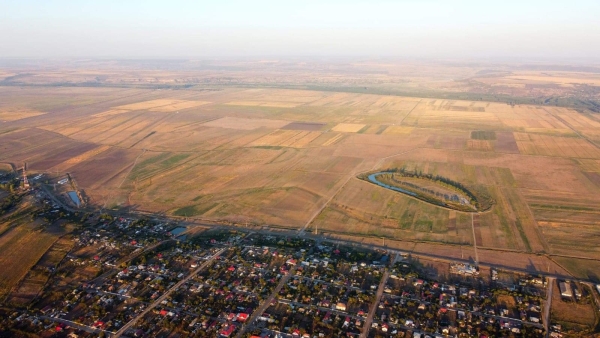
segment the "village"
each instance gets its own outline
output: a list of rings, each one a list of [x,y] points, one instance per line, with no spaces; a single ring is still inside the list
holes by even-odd
[[[42,189],[31,188],[24,194],[37,204],[31,218],[47,224],[64,223],[76,224],[71,235],[75,244],[58,265],[49,271],[50,279],[40,295],[26,307],[2,308],[0,324],[22,333],[48,337],[163,337],[180,336],[203,337],[411,337],[416,338],[509,336],[514,337],[561,337],[561,326],[548,322],[547,310],[549,277],[522,274],[461,262],[437,263],[446,267],[447,273],[437,273],[423,264],[420,258],[401,251],[370,248],[349,243],[280,232],[222,226],[198,227],[172,219],[80,211],[71,208]],[[590,291],[575,281],[557,280],[561,299],[575,303],[591,299]]]

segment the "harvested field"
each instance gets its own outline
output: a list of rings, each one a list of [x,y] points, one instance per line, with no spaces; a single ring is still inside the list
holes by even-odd
[[[584,139],[571,137],[561,137],[542,135],[523,133],[515,133],[515,138],[517,142],[519,149],[522,154],[534,155],[551,156],[573,158],[587,158],[596,159],[600,158],[600,149],[592,145]]]
[[[77,178],[77,183],[83,188],[93,188],[108,184],[110,181],[126,170],[140,153],[139,151],[132,151],[121,149],[111,149],[78,164],[72,166],[70,170],[73,176]]]
[[[359,131],[365,127],[367,125],[362,124],[342,123],[341,123],[336,125],[336,126],[332,128],[332,131],[342,132],[355,133]]]
[[[62,147],[45,152],[44,155],[40,156],[28,163],[28,168],[41,171],[48,170],[63,162],[67,161],[73,158],[90,151],[98,146],[94,144],[88,143],[80,143],[78,142],[67,147]]]
[[[343,138],[344,135],[342,134],[336,134],[332,137],[331,137],[321,145],[325,146],[329,146],[334,144],[339,141],[339,140]]]
[[[28,272],[38,261],[57,239],[62,233],[52,233],[44,231],[40,231],[26,225],[21,225],[8,231],[0,236],[0,270],[4,272],[0,276],[0,295],[7,294]]]
[[[113,109],[100,113],[92,115],[95,117],[105,117],[109,116],[122,114],[126,113],[131,112],[131,110],[125,109]]]
[[[40,292],[50,277],[50,271],[57,266],[74,245],[74,241],[66,238],[61,238],[55,242],[45,254],[41,258],[37,263],[27,274],[15,289],[10,294],[8,297],[8,301],[13,303],[26,305],[32,301]]]
[[[227,103],[228,105],[241,106],[248,106],[265,107],[286,108],[292,108],[298,106],[298,104],[289,102],[268,102],[264,101],[260,102],[256,101],[236,101]]]
[[[467,148],[471,150],[484,151],[492,151],[493,149],[492,145],[489,141],[483,140],[476,139],[472,140],[467,140]]]
[[[14,109],[0,108],[0,121],[6,122],[9,121],[15,121],[27,118],[42,115],[46,113],[42,112],[23,109]]]
[[[79,163],[83,162],[96,156],[103,152],[111,148],[108,146],[99,146],[92,149],[76,156],[72,157],[58,165],[59,167],[63,168],[63,170]]]
[[[325,123],[321,123],[301,122],[293,122],[289,124],[282,127],[281,129],[290,130],[298,130],[315,131],[319,131],[323,129],[326,125]]]
[[[151,108],[148,110],[155,112],[173,112],[181,110],[183,110],[200,106],[207,104],[211,103],[210,102],[198,101],[179,101],[177,102],[171,103],[163,106],[159,106]]]
[[[277,130],[248,144],[248,146],[274,146],[302,148],[307,146],[322,134],[317,132],[290,130]]]
[[[219,119],[209,122],[203,124],[204,126],[213,127],[217,127],[230,129],[247,130],[251,130],[259,128],[264,128],[277,129],[286,126],[290,122],[281,120],[259,119],[240,118],[234,117],[224,117]]]
[[[556,254],[574,253],[589,258],[600,259],[596,244],[600,197],[600,149],[577,134],[600,141],[600,119],[567,108],[444,99],[414,98],[340,92],[256,88],[242,89],[155,91],[142,89],[70,88],[7,88],[1,94],[3,106],[47,114],[0,124],[0,160],[18,166],[27,161],[29,167],[42,171],[69,171],[95,204],[111,206],[128,205],[142,210],[202,216],[211,220],[240,220],[293,228],[302,227],[321,206],[334,196],[309,226],[340,235],[345,231],[367,239],[385,236],[389,239],[472,245],[471,216],[425,204],[406,196],[375,190],[370,185],[351,178],[354,173],[400,166],[448,178],[488,192],[497,203],[489,212],[478,215],[475,234],[479,247]],[[542,261],[533,261],[542,268]],[[462,254],[449,250],[448,254]]]
[[[394,126],[389,126],[386,128],[381,132],[378,131],[377,134],[393,134],[391,135],[398,134],[409,134],[413,131],[414,127]]]
[[[209,102],[199,101],[189,101],[170,99],[158,99],[154,100],[146,101],[130,104],[114,107],[112,112],[123,111],[145,110],[149,110],[159,112],[172,112],[177,110],[181,110],[206,104]]]

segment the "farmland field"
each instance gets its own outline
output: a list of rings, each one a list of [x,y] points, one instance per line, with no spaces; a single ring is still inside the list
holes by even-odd
[[[365,238],[385,238],[420,243],[447,244],[563,256],[573,255],[600,261],[596,238],[600,235],[600,123],[597,116],[560,107],[327,91],[222,87],[214,90],[181,89],[176,91],[103,88],[8,88],[0,93],[0,120],[7,120],[0,125],[0,161],[20,166],[25,161],[32,173],[71,174],[94,206],[121,207],[205,220],[267,225]],[[442,176],[489,195],[494,207],[474,215],[443,208],[356,179],[360,173],[402,167],[422,173]],[[25,112],[19,120],[2,112]],[[582,269],[580,260],[572,269]],[[533,77],[519,77],[533,82]]]
[[[28,272],[62,234],[62,230],[54,231],[48,231],[37,229],[35,225],[30,225],[22,224],[11,228],[4,232],[0,238],[0,268],[3,272],[0,277],[0,297],[5,297]]]

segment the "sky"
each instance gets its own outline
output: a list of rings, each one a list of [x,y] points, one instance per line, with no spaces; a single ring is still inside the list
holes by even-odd
[[[233,1],[222,0],[204,1],[104,0],[100,1],[0,0],[0,58],[221,58],[274,57],[374,57],[494,59],[600,59],[600,0],[545,1],[529,0],[476,0],[371,0],[269,1],[255,0]]]

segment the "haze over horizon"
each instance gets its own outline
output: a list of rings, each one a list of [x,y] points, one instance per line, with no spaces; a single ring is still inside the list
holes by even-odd
[[[595,16],[600,12],[600,1],[561,2],[555,1],[504,1],[493,4],[477,1],[377,1],[366,3],[355,1],[309,1],[301,4],[270,1],[247,2],[243,1],[202,2],[173,1],[168,4],[156,1],[107,1],[103,2],[29,1],[4,3],[0,16],[0,58],[181,58],[294,57],[389,57],[481,59],[525,59],[530,60],[581,59],[597,61],[600,54],[600,24]]]

